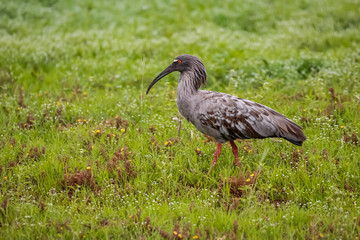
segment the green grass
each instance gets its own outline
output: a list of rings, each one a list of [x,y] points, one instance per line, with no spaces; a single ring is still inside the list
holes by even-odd
[[[6,239],[173,239],[198,237],[202,239],[355,239],[360,237],[360,120],[360,2],[356,0],[284,1],[106,1],[0,1],[0,204],[0,237]],[[272,139],[243,141],[239,143],[241,168],[234,168],[231,147],[225,144],[217,165],[209,175],[209,169],[216,144],[208,140],[183,118],[179,139],[179,114],[176,105],[177,73],[170,75],[155,85],[149,95],[145,95],[147,86],[176,56],[185,53],[195,55],[202,59],[207,69],[209,83],[203,89],[225,92],[269,106],[303,126],[307,139],[301,148],[286,142]]]

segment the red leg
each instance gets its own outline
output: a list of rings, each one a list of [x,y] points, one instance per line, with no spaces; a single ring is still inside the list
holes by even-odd
[[[234,142],[235,141],[230,141],[230,146],[231,144],[233,155],[234,153],[235,160],[235,164],[238,166],[240,166],[238,155],[238,149]]]
[[[219,142],[217,145],[217,148],[215,152],[214,153],[214,157],[211,167],[212,167],[216,164],[218,156],[220,155],[221,151],[221,145]]]

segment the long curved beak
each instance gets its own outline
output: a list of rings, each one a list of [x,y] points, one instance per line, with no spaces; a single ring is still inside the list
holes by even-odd
[[[172,64],[170,65],[157,76],[151,83],[148,88],[146,92],[146,94],[148,94],[152,86],[162,78],[174,71],[175,71],[173,66]]]

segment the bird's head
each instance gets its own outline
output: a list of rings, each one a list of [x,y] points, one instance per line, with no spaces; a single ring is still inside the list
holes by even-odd
[[[175,58],[172,64],[171,64],[156,77],[151,83],[148,88],[146,92],[147,95],[153,85],[162,78],[171,73],[175,71],[177,71],[181,73],[188,73],[192,76],[191,79],[193,85],[197,90],[201,85],[206,83],[206,78],[207,76],[205,68],[203,64],[200,59],[194,56],[186,54],[179,56]]]

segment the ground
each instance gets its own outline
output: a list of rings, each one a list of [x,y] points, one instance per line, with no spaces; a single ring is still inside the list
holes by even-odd
[[[0,0],[0,236],[5,239],[294,239],[358,239],[360,235],[360,79],[360,0],[237,1],[114,1]],[[216,143],[200,133],[177,112],[176,101],[177,72],[169,75],[154,86],[148,96],[144,94],[149,83],[178,55],[187,53],[198,56],[205,63],[209,81],[202,89],[224,92],[264,104],[287,116],[303,127],[307,139],[301,148],[279,139],[238,141],[241,168],[235,167],[230,144],[225,144],[217,165],[209,172]]]

